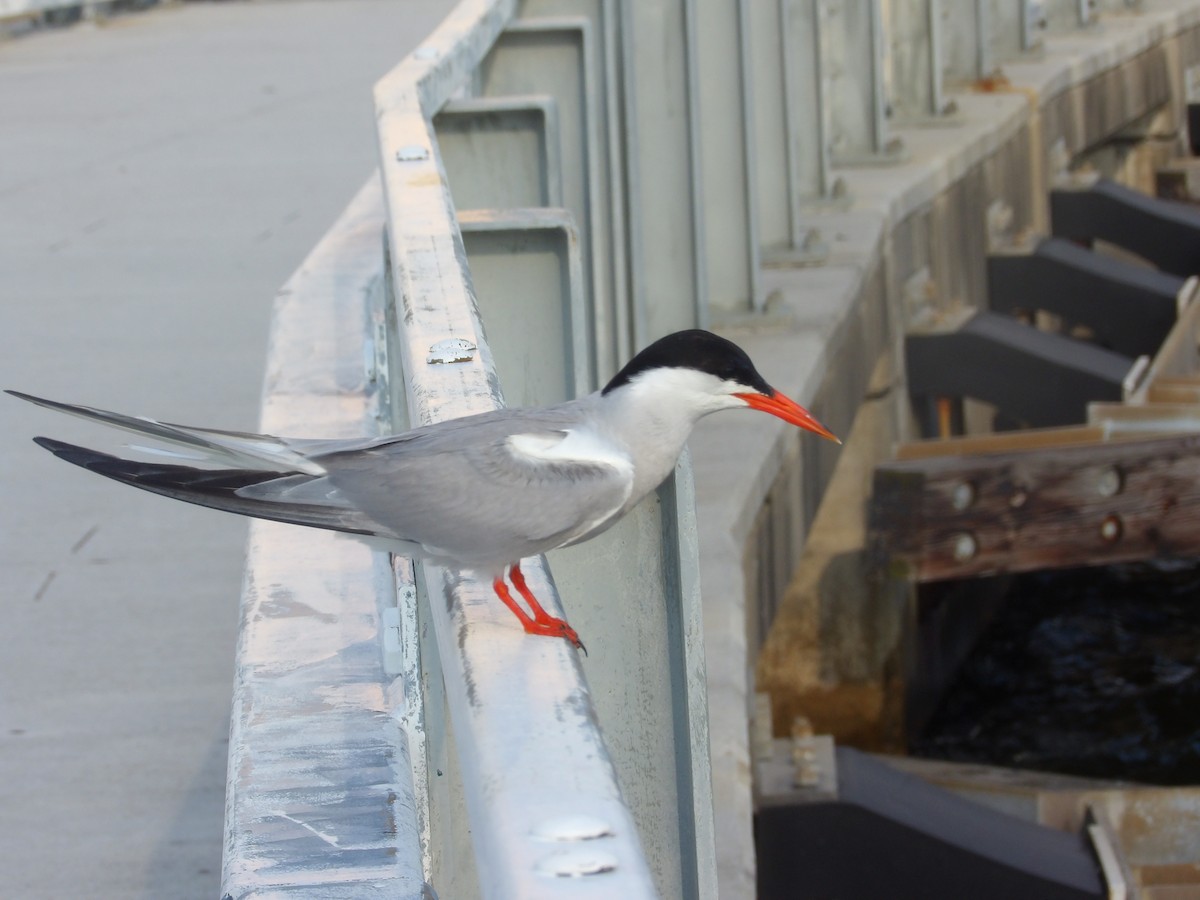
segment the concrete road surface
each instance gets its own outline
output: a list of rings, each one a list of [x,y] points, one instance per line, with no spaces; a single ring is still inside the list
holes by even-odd
[[[256,425],[271,299],[375,166],[371,85],[442,19],[450,0],[296,0],[180,5],[0,42],[0,387],[186,423],[247,430]],[[24,898],[213,898],[218,895],[229,703],[245,530],[243,520],[135,491],[59,462],[28,440],[38,434],[112,447],[102,429],[1,396],[0,401],[0,896]]]

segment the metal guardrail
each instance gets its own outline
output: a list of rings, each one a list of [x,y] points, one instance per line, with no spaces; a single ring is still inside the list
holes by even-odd
[[[284,889],[305,889],[313,896],[386,896],[421,899],[424,879],[412,762],[422,762],[421,746],[408,743],[402,701],[379,647],[383,620],[392,595],[385,558],[363,546],[330,533],[254,520],[251,524],[232,712],[222,896],[242,899]],[[359,194],[275,300],[261,425],[268,431],[349,436],[378,431],[380,394],[367,387],[361,348],[373,330],[385,285],[378,237],[384,214],[374,179]]]
[[[104,18],[117,8],[130,9],[142,9],[157,4],[161,0],[0,0],[0,38],[4,37],[11,23],[31,20],[52,23],[70,22],[79,19],[86,21],[95,21]]]
[[[574,570],[613,586],[601,615],[572,615],[593,646],[598,687],[615,685],[601,674],[631,649],[628,628],[675,607],[677,620],[647,627],[641,660],[650,670],[636,691],[638,704],[622,713],[621,731],[640,731],[641,750],[664,754],[654,769],[655,788],[627,767],[623,787],[644,822],[641,839],[617,782],[617,771],[596,725],[597,711],[577,653],[564,642],[531,641],[510,626],[485,583],[426,564],[422,570],[434,640],[421,650],[423,663],[436,643],[479,879],[485,897],[561,896],[568,886],[556,876],[591,878],[608,896],[654,896],[655,886],[641,844],[649,846],[662,894],[712,893],[711,861],[698,854],[694,822],[712,821],[707,799],[707,760],[702,743],[694,754],[691,733],[704,727],[703,687],[693,674],[690,703],[658,690],[702,664],[698,629],[687,622],[698,614],[698,594],[665,584],[657,592],[642,578],[629,578],[622,570],[651,560],[633,544],[624,559],[597,562],[595,547],[577,560]],[[465,257],[466,253],[433,131],[433,117],[497,48],[512,5],[501,3],[466,3],[376,90],[382,180],[388,217],[388,252],[408,422],[423,424],[503,405],[497,372],[515,349],[533,368],[575,346],[570,336],[585,323],[573,320],[550,341],[522,340],[492,357]],[[555,22],[551,28],[515,32],[538,47],[550,31],[551,46],[569,47],[582,23]],[[547,567],[541,562],[523,567],[533,591],[561,608]],[[434,883],[445,883],[462,861],[433,854]],[[453,364],[442,364],[432,352],[449,340],[466,347]],[[661,528],[673,527],[671,489],[660,495]],[[435,846],[450,839],[446,824],[430,816],[430,840]],[[675,786],[667,814],[654,808],[662,798],[661,782]],[[538,328],[538,311],[526,309],[526,329]],[[502,60],[492,59],[490,78],[501,78]],[[627,540],[640,523],[637,518],[620,528]],[[442,725],[426,715],[426,739]],[[537,380],[529,377],[513,385],[519,393]],[[516,224],[547,228],[546,220]],[[671,659],[683,664],[672,677]],[[662,559],[668,571],[681,569]]]
[[[1014,0],[653,0],[467,0],[375,89],[381,185],[371,181],[279,297],[264,405],[264,430],[304,435],[392,431],[514,403],[547,403],[595,389],[648,340],[674,329],[750,317],[767,307],[759,276],[763,263],[816,262],[826,253],[812,210],[846,202],[835,166],[904,159],[896,125],[953,116],[948,86],[992,75],[1000,63],[1034,52],[1046,31],[1066,26],[1065,5]],[[260,522],[252,532],[235,703],[223,889],[230,898],[287,894],[429,897],[551,897],[588,892],[624,897],[716,897],[717,889],[695,527],[687,463],[670,483],[605,536],[544,563],[523,566],[532,588],[555,608],[557,582],[593,655],[582,660],[562,642],[524,639],[484,584],[435,567],[395,562],[333,537]],[[1072,4],[1085,26],[1099,7]]]

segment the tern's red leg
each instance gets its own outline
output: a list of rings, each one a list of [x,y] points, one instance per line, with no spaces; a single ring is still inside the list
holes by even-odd
[[[534,620],[539,622],[558,621],[547,613],[530,590],[521,570],[519,562],[513,564],[509,571],[509,577],[514,586],[526,601],[532,611]]]
[[[522,624],[527,633],[565,638],[578,648],[586,651],[576,632],[565,620],[551,616],[541,606],[528,588],[518,565],[513,565],[510,576],[515,586],[529,605],[533,613],[532,618],[512,596],[502,578],[498,578],[493,581],[493,587],[497,595],[514,614]]]

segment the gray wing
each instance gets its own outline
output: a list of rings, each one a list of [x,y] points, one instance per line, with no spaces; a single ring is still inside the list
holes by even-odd
[[[497,411],[419,428],[394,437],[341,440],[302,440],[173,425],[11,392],[22,399],[184,447],[185,451],[166,455],[210,465],[240,466],[216,469],[128,460],[45,438],[35,439],[60,458],[124,483],[181,500],[236,513],[352,533],[413,542],[434,559],[491,568],[550,549],[602,528],[618,516],[632,486],[626,471],[601,459],[540,459],[514,452],[507,439],[518,433],[552,445],[585,420],[589,398],[541,410]]]
[[[391,538],[387,530],[345,501],[329,483],[327,478],[298,473],[265,472],[259,469],[202,469],[189,466],[142,462],[125,459],[45,437],[36,437],[35,442],[63,460],[128,485],[194,504],[253,517],[332,530],[369,537]]]
[[[628,471],[599,459],[537,459],[514,450],[508,439],[517,434],[551,445],[564,439],[568,432],[549,410],[540,415],[490,415],[415,431],[371,448],[317,457],[331,482],[352,505],[402,539],[419,543],[434,557],[444,556],[467,565],[496,566],[558,547],[617,518],[629,495],[632,483]]]

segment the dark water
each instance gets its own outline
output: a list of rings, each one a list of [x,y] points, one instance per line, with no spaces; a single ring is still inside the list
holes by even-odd
[[[924,734],[910,748],[915,755],[1161,784],[1200,784],[1200,564],[1180,565],[1134,565],[1030,574],[1016,579],[1004,607],[985,634]]]

